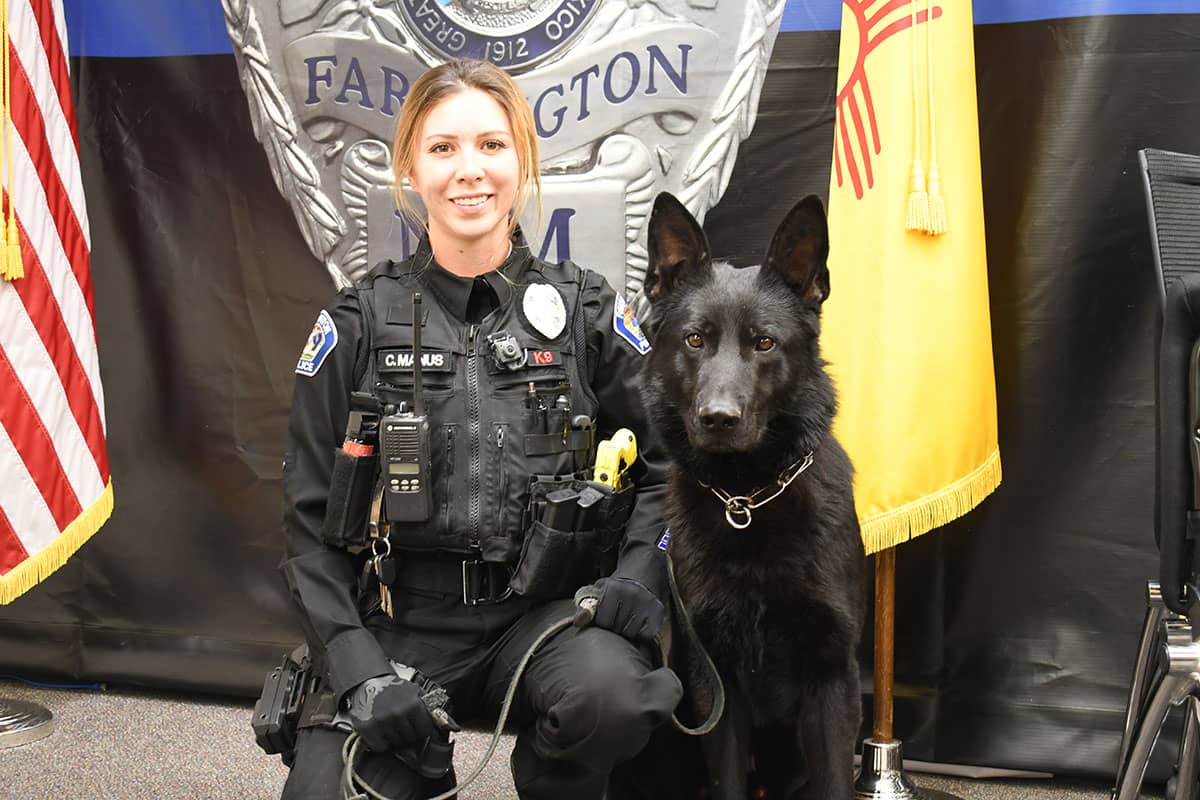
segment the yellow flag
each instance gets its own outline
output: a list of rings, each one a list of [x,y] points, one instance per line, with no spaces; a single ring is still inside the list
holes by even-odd
[[[844,0],[834,146],[829,207],[831,296],[824,306],[821,343],[840,397],[835,432],[856,466],[855,498],[868,554],[896,545],[967,513],[997,487],[1001,479],[989,313],[970,0]]]

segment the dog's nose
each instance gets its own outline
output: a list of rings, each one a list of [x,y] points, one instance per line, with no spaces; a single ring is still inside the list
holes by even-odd
[[[706,429],[725,430],[733,429],[740,423],[741,413],[737,407],[729,404],[709,403],[699,409],[699,418],[701,423]]]

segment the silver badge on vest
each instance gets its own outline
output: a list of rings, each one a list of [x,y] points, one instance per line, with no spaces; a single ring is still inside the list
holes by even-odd
[[[530,326],[547,339],[552,340],[557,338],[565,328],[566,320],[566,311],[562,297],[554,287],[545,283],[534,283],[525,288],[522,303],[522,311]]]

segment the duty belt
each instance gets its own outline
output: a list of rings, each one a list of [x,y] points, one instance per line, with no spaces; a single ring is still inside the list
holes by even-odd
[[[509,598],[513,594],[509,582],[513,569],[507,564],[484,561],[475,557],[464,558],[459,554],[441,553],[435,554],[404,552],[399,557],[400,564],[393,588],[430,591],[442,594],[458,594],[467,606],[489,605],[499,603]]]

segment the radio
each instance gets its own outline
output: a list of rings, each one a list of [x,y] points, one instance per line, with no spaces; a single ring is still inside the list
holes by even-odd
[[[379,434],[381,469],[384,485],[384,516],[390,522],[416,522],[428,520],[432,513],[430,437],[429,421],[423,410],[421,351],[421,293],[413,294],[413,402],[411,410],[403,401],[398,407],[390,406],[379,422]]]

